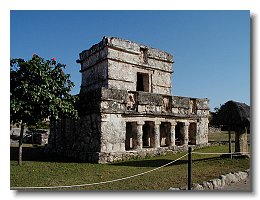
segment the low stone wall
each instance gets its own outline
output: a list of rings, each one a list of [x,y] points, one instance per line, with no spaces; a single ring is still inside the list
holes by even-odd
[[[199,184],[197,183],[193,185],[193,190],[217,190],[222,189],[225,185],[229,185],[229,184],[238,182],[245,179],[249,176],[250,170],[248,169],[249,170],[241,171],[233,173],[232,172],[225,175],[221,175],[219,178],[210,180],[209,181],[205,181]]]
[[[209,126],[209,133],[220,133],[221,131],[221,127],[217,127]]]
[[[250,169],[244,171],[240,171],[233,173],[232,172],[225,175],[221,175],[219,178],[208,180],[210,181],[204,181],[201,183],[194,183],[192,189],[193,190],[219,190],[223,188],[224,188],[224,186],[232,184],[230,183],[235,183],[245,179],[249,177],[250,173]],[[185,187],[183,188],[169,188],[169,190],[187,190],[187,188]]]
[[[33,144],[44,145],[48,144],[48,139],[50,130],[48,129],[36,129],[30,130],[26,128],[25,129],[23,135],[23,143]],[[10,131],[10,138],[11,138],[10,142],[11,144],[15,144],[18,143],[20,136],[20,128],[12,128]]]

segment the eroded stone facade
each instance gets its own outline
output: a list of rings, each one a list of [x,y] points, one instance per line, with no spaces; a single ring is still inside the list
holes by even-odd
[[[82,52],[78,61],[81,65],[82,81],[79,106],[80,120],[63,119],[52,122],[52,126],[49,147],[59,153],[71,157],[90,162],[106,163],[129,158],[135,156],[157,155],[166,151],[179,150],[186,150],[188,145],[202,146],[208,144],[208,125],[209,103],[209,99],[202,99],[186,97],[172,96],[171,91],[172,87],[171,78],[173,71],[173,56],[163,51],[123,39],[104,37],[101,42]]]

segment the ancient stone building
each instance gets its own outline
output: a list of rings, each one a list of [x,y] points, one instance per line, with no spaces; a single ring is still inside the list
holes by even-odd
[[[208,125],[209,103],[209,99],[203,99],[175,96],[171,96],[172,86],[171,78],[173,71],[173,56],[166,52],[130,41],[112,37],[104,37],[101,42],[80,53],[80,57],[77,62],[81,64],[82,81],[79,104],[80,120],[65,119],[58,121],[53,121],[52,125],[49,148],[56,151],[57,153],[89,162],[96,162],[100,163],[111,162],[135,156],[142,156],[159,154],[166,151],[176,151],[186,149],[188,145],[200,146],[208,144]]]

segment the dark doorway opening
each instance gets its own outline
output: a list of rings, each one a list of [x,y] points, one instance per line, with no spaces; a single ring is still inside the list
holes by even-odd
[[[146,121],[144,125],[143,126],[143,135],[142,139],[143,141],[143,147],[146,148],[150,148],[155,146],[154,131],[154,122]]]
[[[162,122],[160,126],[160,145],[161,147],[165,147],[170,145],[170,132],[171,124],[168,122]]]
[[[175,144],[178,146],[180,146],[184,144],[184,123],[182,122],[177,122],[177,124],[175,128]]]
[[[189,143],[187,144],[192,145],[196,145],[196,139],[197,125],[196,123],[190,123],[189,128]]]
[[[149,92],[149,74],[143,73],[137,73],[137,77],[136,90],[139,91]]]
[[[136,148],[137,146],[137,123],[135,122],[126,122],[126,135],[125,146],[125,150],[131,150]]]

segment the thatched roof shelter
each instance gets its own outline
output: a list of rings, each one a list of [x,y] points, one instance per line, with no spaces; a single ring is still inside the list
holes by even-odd
[[[212,120],[212,124],[219,125],[227,126],[229,129],[229,153],[233,152],[232,151],[231,139],[231,135],[230,131],[232,130],[235,131],[235,152],[239,152],[242,155],[248,155],[247,132],[247,130],[250,126],[250,106],[244,103],[241,103],[233,101],[229,101],[220,107],[220,108],[213,116]]]
[[[250,106],[244,103],[241,103],[233,101],[229,101],[220,107],[220,108],[213,117],[212,122],[213,124],[218,125],[222,125],[227,126],[233,129],[233,127],[239,126],[248,127],[250,126]]]

